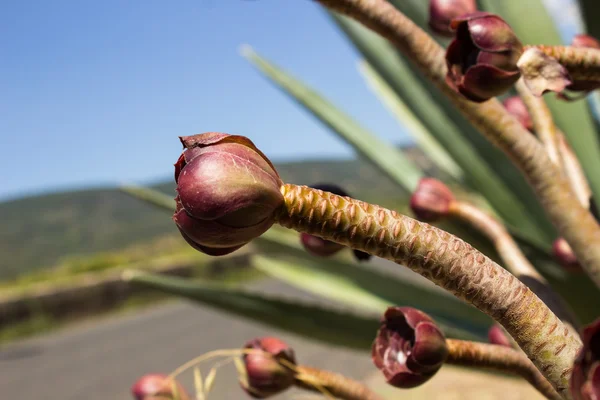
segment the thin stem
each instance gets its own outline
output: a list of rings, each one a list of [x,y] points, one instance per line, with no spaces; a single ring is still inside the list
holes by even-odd
[[[568,143],[563,133],[559,131],[557,136],[558,142],[558,150],[561,157],[561,161],[563,169],[571,184],[571,186],[581,205],[586,208],[590,208],[590,198],[592,194],[590,187],[582,167],[577,157]]]
[[[531,117],[535,133],[538,137],[545,147],[551,161],[556,165],[560,165],[560,159],[558,147],[557,129],[553,121],[551,112],[542,97],[534,96],[521,77],[515,86]]]
[[[561,394],[568,398],[568,380],[575,356],[581,345],[578,336],[569,330],[538,297],[514,276],[468,244],[447,232],[381,207],[303,186],[286,184],[281,187],[284,203],[276,218],[282,226],[321,237],[404,265],[454,294],[455,296],[472,304],[504,326],[534,363]]]
[[[493,217],[472,204],[460,201],[455,201],[450,204],[449,215],[469,224],[487,237],[493,244],[508,270],[529,287],[536,295],[540,297],[557,316],[566,323],[574,327],[578,326],[576,319],[566,304],[543,277],[529,261],[503,225]]]
[[[587,81],[600,82],[600,49],[583,47],[563,46],[555,46],[537,45],[528,47],[534,47],[540,50],[545,54],[555,59],[566,68],[573,81]]]
[[[507,347],[489,344],[474,342],[449,339],[446,341],[449,351],[449,355],[446,361],[449,364],[471,367],[488,369],[507,373],[520,375],[548,399],[558,400],[563,399],[552,386],[536,368],[528,358],[518,351]]]
[[[580,262],[592,279],[600,286],[600,227],[589,211],[580,205],[570,188],[570,184],[557,166],[553,165],[540,142],[521,126],[520,122],[508,113],[496,98],[483,103],[470,102],[454,91],[446,84],[445,78],[447,70],[443,48],[386,0],[316,0],[325,6],[355,19],[389,40],[451,99],[462,113],[491,141],[503,150],[523,172],[534,189],[538,198],[562,236],[569,242]]]
[[[336,398],[347,400],[383,400],[382,397],[371,391],[368,387],[361,383],[339,374],[328,371],[310,367],[298,365],[295,369],[296,371],[296,386],[313,391],[330,394]]]

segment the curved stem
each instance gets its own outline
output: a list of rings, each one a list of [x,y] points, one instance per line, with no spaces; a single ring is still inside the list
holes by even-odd
[[[538,368],[563,396],[568,396],[568,380],[575,356],[581,345],[579,338],[566,327],[538,297],[514,276],[468,244],[447,232],[381,207],[303,186],[285,184],[280,188],[285,201],[276,217],[277,222],[282,226],[321,237],[404,265],[449,291],[457,297],[472,304],[504,326]]]
[[[525,130],[517,120],[507,112],[498,100],[493,99],[483,103],[470,102],[450,88],[445,81],[447,69],[444,50],[425,32],[385,0],[316,0],[323,5],[353,18],[389,40],[448,96],[465,116],[491,141],[505,152],[523,172],[535,191],[538,198],[562,236],[567,240],[582,265],[596,284],[600,287],[600,227],[588,210],[580,205],[567,180],[560,171],[550,160],[545,150],[538,140]]]
[[[572,312],[568,308],[566,304],[529,261],[503,225],[492,216],[471,204],[455,200],[450,206],[449,211],[450,216],[457,218],[469,224],[487,237],[494,245],[498,253],[504,262],[507,269],[530,288],[536,295],[540,297],[557,316],[566,323],[574,327],[578,326]]]
[[[330,394],[336,398],[347,400],[383,400],[382,397],[371,391],[368,387],[361,383],[339,374],[328,371],[310,367],[299,365],[295,367],[296,374],[295,381],[296,386],[305,389],[318,392]]]
[[[534,47],[540,50],[545,54],[555,59],[566,68],[571,78],[575,81],[587,81],[600,82],[600,49],[583,47],[563,46],[557,46],[538,45],[529,47]]]
[[[558,142],[558,149],[561,159],[563,169],[571,184],[571,186],[581,205],[586,208],[590,208],[590,200],[592,193],[588,182],[582,167],[577,157],[568,143],[563,133],[559,131],[557,136]]]
[[[448,339],[446,342],[449,350],[448,359],[445,361],[449,364],[479,368],[483,368],[507,373],[520,375],[548,399],[557,400],[563,399],[552,386],[536,368],[529,359],[524,356],[521,352],[507,347],[475,342]]]
[[[515,86],[531,117],[535,133],[545,147],[551,161],[556,165],[560,165],[560,160],[558,146],[557,129],[553,121],[551,112],[542,97],[534,96],[521,77],[518,81]]]

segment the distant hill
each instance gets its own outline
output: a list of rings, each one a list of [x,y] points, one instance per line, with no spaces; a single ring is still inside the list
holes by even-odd
[[[84,190],[36,196],[0,203],[0,279],[10,278],[32,270],[52,266],[67,256],[88,254],[116,250],[169,233],[176,233],[176,228],[168,215],[113,188]],[[371,165],[361,160],[335,161],[322,160],[284,163],[278,163],[277,168],[285,182],[300,184],[313,184],[321,182],[334,182],[343,187],[354,196],[366,201],[377,202],[381,204],[393,204],[407,195]],[[407,154],[425,169],[432,168],[428,161],[416,148],[406,148]],[[174,197],[174,184],[171,180],[152,186]]]

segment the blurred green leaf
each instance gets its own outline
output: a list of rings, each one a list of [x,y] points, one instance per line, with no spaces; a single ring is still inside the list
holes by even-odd
[[[386,106],[402,127],[404,127],[415,140],[418,145],[434,164],[454,178],[458,180],[462,180],[463,173],[462,169],[458,166],[452,158],[408,107],[393,91],[377,72],[371,67],[367,61],[363,60],[359,63],[358,68],[372,90],[382,103]]]
[[[555,122],[563,131],[578,157],[584,169],[592,190],[595,199],[600,200],[600,149],[599,136],[587,101],[582,100],[573,102],[560,101],[554,94],[549,94],[544,97],[552,112]],[[485,9],[500,15],[509,23],[524,44],[540,44],[557,45],[562,43],[558,29],[541,0],[516,1],[480,0],[481,6]],[[598,0],[591,0],[591,2],[583,1],[582,5],[590,15],[586,18],[594,17],[598,18]],[[590,26],[598,26],[598,19],[592,19]]]
[[[388,42],[349,18],[331,14],[334,21],[355,45],[369,63],[420,120],[421,122],[446,150],[463,170],[468,183],[485,197],[499,215],[512,226],[522,231],[522,236],[541,238],[549,244],[554,237],[553,229],[531,189],[520,173],[501,151],[495,148],[460,114],[454,105],[446,100],[432,85],[423,81],[414,73],[409,65]],[[504,178],[496,173],[508,173]]]
[[[329,127],[343,139],[351,145],[355,150],[406,190],[410,192],[416,187],[419,180],[423,175],[419,168],[415,165],[396,147],[383,141],[360,126],[347,115],[342,112],[315,91],[294,78],[273,64],[258,55],[249,47],[244,47],[242,54],[270,80],[322,122]]]
[[[284,299],[273,296],[269,296],[221,284],[212,284],[134,271],[129,271],[123,276],[127,281],[177,296],[187,298],[198,302],[254,321],[258,321],[295,334],[312,338],[334,345],[369,351],[379,325],[379,315],[361,315],[347,311],[339,311],[313,303]]]
[[[174,213],[176,207],[175,200],[169,196],[156,190],[145,187],[134,185],[129,184],[120,187],[120,190],[128,194],[145,202],[153,205],[160,209],[163,209]]]

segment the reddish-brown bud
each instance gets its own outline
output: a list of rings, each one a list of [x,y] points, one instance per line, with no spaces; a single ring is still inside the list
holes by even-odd
[[[583,346],[576,359],[571,377],[571,392],[574,400],[596,400],[600,399],[600,319],[598,319],[591,324],[585,327],[582,334]]]
[[[557,238],[553,243],[552,249],[554,257],[561,266],[570,272],[582,272],[583,270],[577,259],[577,258],[572,249],[568,243],[564,238]]]
[[[507,335],[499,325],[493,325],[488,332],[488,337],[489,343],[503,346],[508,347],[512,347],[512,344],[510,340]]]
[[[408,307],[389,307],[383,316],[380,327],[372,347],[372,359],[377,368],[381,370],[388,383],[398,388],[410,388],[418,386],[430,379],[441,367],[448,355],[448,350],[445,337],[430,317],[421,311]]]
[[[243,358],[246,374],[245,378],[241,383],[244,390],[251,396],[255,398],[266,398],[279,393],[287,389],[294,384],[295,372],[290,368],[290,364],[294,365],[296,364],[294,351],[284,342],[278,338],[270,337],[263,337],[252,340],[245,345],[244,349],[252,349],[258,351],[245,354]]]
[[[190,398],[182,386],[174,379],[170,378],[166,375],[162,374],[149,374],[142,377],[132,385],[131,391],[135,400],[189,400]]]
[[[284,201],[280,189],[282,182],[273,165],[263,153],[258,150],[250,140],[242,136],[211,132],[192,136],[180,138],[185,149],[175,165],[175,177],[178,195],[176,199],[177,208],[173,218],[186,241],[194,248],[209,255],[224,255],[238,249],[270,228],[274,221],[274,213]]]
[[[411,197],[410,202],[410,207],[417,218],[423,221],[429,222],[433,222],[447,216],[451,205],[455,200],[453,194],[447,186],[439,180],[432,178],[424,178],[419,181],[417,188]]]
[[[525,104],[522,99],[518,96],[512,96],[507,98],[502,102],[507,111],[517,119],[521,124],[525,128],[530,131],[533,131],[533,124],[531,116]]]
[[[454,34],[450,26],[452,20],[465,14],[476,12],[477,9],[475,0],[431,0],[429,8],[429,20],[428,22],[431,30],[442,36],[449,37],[453,37]]]
[[[508,24],[497,15],[485,12],[476,12],[453,19],[451,23],[451,28],[456,31],[456,37],[449,46],[446,53],[446,59],[448,70],[446,81],[453,88],[469,99],[476,102],[482,102],[506,92],[518,80],[520,73],[517,67],[517,62],[523,50],[523,46]]]

